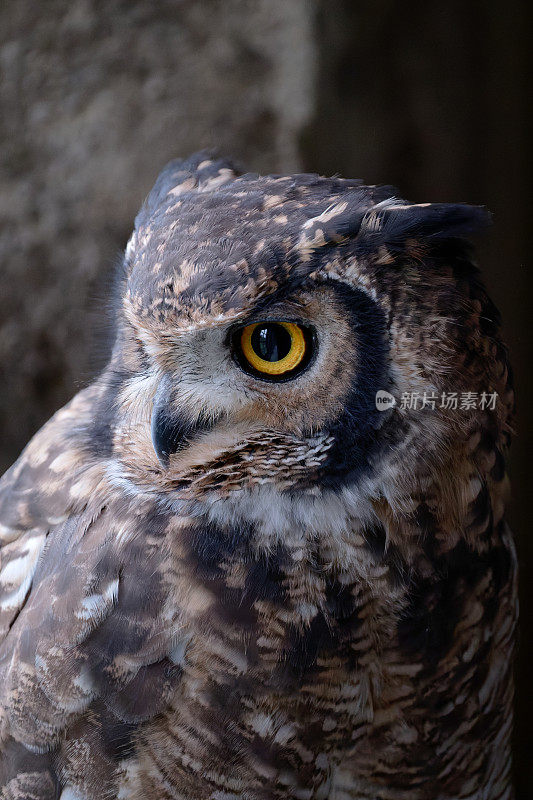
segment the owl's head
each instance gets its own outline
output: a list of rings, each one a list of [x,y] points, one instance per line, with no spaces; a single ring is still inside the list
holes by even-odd
[[[463,238],[488,220],[484,209],[460,204],[411,204],[396,198],[390,187],[363,186],[359,181],[308,175],[274,176],[238,175],[228,163],[199,154],[186,161],[173,161],[164,169],[138,215],[125,257],[118,331],[107,386],[114,399],[113,449],[134,480],[168,489],[227,492],[260,484],[277,484],[282,490],[314,492],[384,479],[385,475],[412,480],[422,470],[445,462],[460,440],[466,444],[479,413],[500,413],[441,406],[442,394],[505,392],[506,376],[502,378],[503,348],[496,337],[497,315],[480,284]],[[418,397],[417,408],[404,399]]]

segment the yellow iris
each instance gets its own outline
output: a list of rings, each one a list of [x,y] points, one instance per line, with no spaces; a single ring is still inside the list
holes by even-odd
[[[251,367],[257,371],[270,376],[280,376],[295,369],[301,362],[306,352],[306,341],[303,331],[298,325],[293,323],[276,321],[255,323],[244,327],[241,334],[241,348],[244,356]]]

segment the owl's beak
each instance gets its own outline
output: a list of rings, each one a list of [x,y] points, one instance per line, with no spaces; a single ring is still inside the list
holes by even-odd
[[[153,446],[159,461],[163,467],[168,467],[170,455],[184,449],[191,441],[197,432],[210,429],[212,424],[198,420],[193,422],[179,412],[171,408],[172,379],[166,374],[161,380],[153,402],[153,407],[151,421],[151,433]]]

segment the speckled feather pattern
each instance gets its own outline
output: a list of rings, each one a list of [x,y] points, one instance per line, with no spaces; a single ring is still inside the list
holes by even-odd
[[[115,344],[108,368],[43,427],[0,483],[0,800],[329,800],[511,800],[512,657],[516,616],[516,557],[505,517],[508,489],[504,458],[510,439],[514,403],[505,348],[498,335],[498,314],[486,294],[463,238],[485,221],[484,210],[460,205],[411,204],[395,197],[392,189],[313,175],[273,176],[239,175],[228,162],[203,154],[167,165],[136,219],[119,282]],[[290,319],[317,328],[318,351],[307,370],[290,382],[268,384],[242,372],[230,353],[234,326],[265,319]],[[495,409],[374,409],[377,389],[393,393],[497,392]],[[165,464],[159,463],[149,428],[163,388],[167,414],[190,433]]]

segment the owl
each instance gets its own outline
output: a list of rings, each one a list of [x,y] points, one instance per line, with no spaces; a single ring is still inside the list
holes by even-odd
[[[396,197],[393,189],[311,174],[261,176],[240,173],[227,161],[203,152],[165,167],[138,214],[114,288],[114,343],[107,368],[39,431],[0,483],[0,799],[14,800],[511,800],[512,644],[516,617],[516,556],[505,518],[508,490],[504,459],[511,434],[513,393],[497,312],[482,286],[466,237],[488,221],[484,209],[460,204],[412,204]]]

